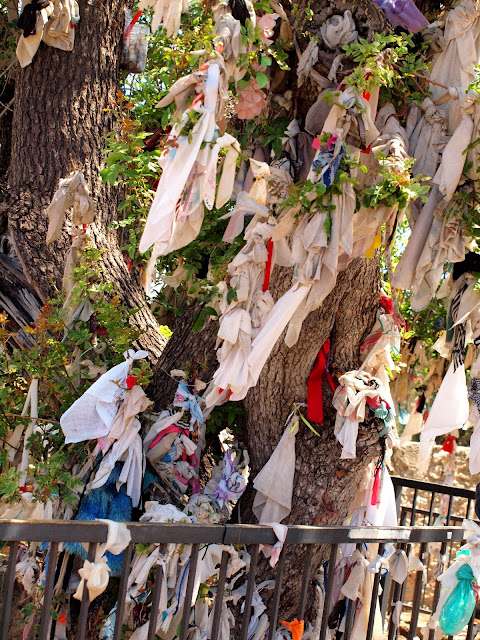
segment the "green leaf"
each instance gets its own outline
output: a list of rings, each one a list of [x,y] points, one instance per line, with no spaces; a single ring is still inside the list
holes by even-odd
[[[269,84],[270,80],[266,74],[262,72],[257,72],[255,78],[260,88],[261,89],[265,87]]]
[[[203,329],[205,322],[205,308],[202,308],[200,312],[197,315],[192,326],[192,329],[193,333],[199,333]]]
[[[218,318],[218,314],[217,312],[214,308],[210,306],[206,306],[204,309],[205,313],[208,315],[213,316],[217,316]]]
[[[271,66],[272,62],[272,60],[271,58],[266,56],[262,56],[261,59],[261,66]]]
[[[303,415],[300,411],[299,414],[299,415],[302,420],[308,428],[318,436],[320,437],[320,435],[314,428],[310,423]]]
[[[277,158],[280,158],[282,153],[282,142],[280,138],[277,138],[273,140],[272,145],[273,150]]]

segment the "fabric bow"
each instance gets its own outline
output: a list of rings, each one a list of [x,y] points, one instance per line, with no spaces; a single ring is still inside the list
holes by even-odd
[[[124,523],[116,522],[109,520],[97,520],[108,525],[108,530],[107,539],[105,543],[98,546],[93,563],[85,559],[84,565],[79,571],[81,581],[73,597],[78,600],[82,600],[85,583],[88,590],[88,596],[90,602],[106,590],[109,580],[110,569],[107,563],[107,559],[104,554],[108,551],[115,555],[119,554],[129,545],[131,538],[130,531]]]

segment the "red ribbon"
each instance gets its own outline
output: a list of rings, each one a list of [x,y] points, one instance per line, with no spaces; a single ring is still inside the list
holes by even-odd
[[[446,438],[444,444],[443,442],[442,450],[448,452],[446,453],[452,454],[454,449],[455,440],[456,440],[455,436],[450,436]]]
[[[265,270],[264,280],[262,288],[263,293],[264,292],[268,291],[271,272],[272,264],[273,244],[273,240],[269,237],[267,248],[267,258]]]
[[[139,19],[142,13],[142,10],[139,10],[135,15],[125,31],[124,37],[126,41],[128,39],[133,28],[133,27]]]
[[[383,336],[383,332],[381,331],[376,333],[371,336],[360,346],[360,351],[364,351],[369,345],[374,344]]]
[[[379,492],[380,484],[380,477],[381,467],[379,467],[376,472],[372,490],[371,503],[372,506],[376,506],[379,502],[378,496]]]
[[[155,438],[151,443],[148,448],[149,451],[155,447],[165,435],[172,433],[176,433],[188,436],[190,435],[189,431],[178,426],[174,424],[172,424],[161,431]]]
[[[318,354],[316,363],[308,379],[308,391],[307,414],[310,421],[322,424],[324,420],[323,409],[323,396],[322,383],[324,374],[332,391],[336,391],[337,385],[327,368],[327,360],[330,349],[330,339],[327,339]]]
[[[380,304],[387,314],[394,315],[394,311],[395,312],[393,303],[392,299],[387,296],[381,296],[379,300]]]

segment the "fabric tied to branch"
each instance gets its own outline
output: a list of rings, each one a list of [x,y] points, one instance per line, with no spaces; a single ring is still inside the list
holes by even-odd
[[[291,511],[293,488],[293,483],[295,471],[295,437],[298,430],[298,420],[294,415],[287,425],[280,441],[266,464],[253,481],[253,486],[257,490],[252,509],[259,522],[281,522]]]
[[[438,391],[420,436],[420,451],[424,459],[429,459],[436,436],[448,434],[456,429],[462,429],[468,420],[469,412],[468,394],[466,382],[465,369],[463,363],[455,369],[454,363],[452,361]]]
[[[61,427],[65,435],[66,443],[79,442],[84,440],[101,438],[109,434],[121,403],[125,396],[126,390],[126,381],[134,361],[148,357],[147,352],[130,350],[124,353],[125,362],[115,366],[102,376],[79,398],[73,404],[63,415],[60,420]]]
[[[327,362],[330,350],[330,339],[328,338],[323,345],[317,356],[317,361],[308,379],[308,420],[323,424],[324,417],[323,410],[323,393],[322,384],[324,375],[333,393],[338,385],[337,385],[327,367]]]
[[[76,172],[73,176],[60,180],[59,187],[47,209],[47,213],[49,220],[49,224],[46,241],[47,245],[59,238],[62,229],[64,225],[66,213],[68,209],[73,208],[72,223],[77,226],[93,223],[95,210],[95,201],[91,198],[84,175],[80,172]]]
[[[185,408],[189,410],[194,421],[196,421],[200,424],[203,424],[203,414],[198,402],[199,398],[195,393],[191,393],[183,380],[180,380],[174,397],[173,406],[178,407]]]

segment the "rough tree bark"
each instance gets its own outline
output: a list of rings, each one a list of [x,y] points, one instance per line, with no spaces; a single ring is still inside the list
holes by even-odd
[[[119,194],[116,189],[102,182],[99,173],[102,166],[103,135],[111,131],[115,125],[110,109],[119,88],[120,72],[119,62],[124,22],[124,0],[95,1],[79,0],[81,22],[77,25],[74,52],[66,52],[47,46],[42,42],[33,62],[17,74],[16,81],[14,114],[12,126],[12,151],[8,177],[8,187],[0,214],[7,217],[7,232],[13,253],[20,264],[25,280],[42,302],[53,292],[53,286],[60,284],[65,255],[71,241],[65,230],[60,239],[49,247],[45,245],[47,222],[45,210],[58,185],[59,179],[68,175],[74,168],[84,172],[90,190],[97,202],[97,215],[91,231],[95,245],[103,250],[101,269],[106,280],[113,282],[121,300],[131,308],[141,309],[131,320],[145,331],[140,341],[155,362],[165,344],[158,332],[156,320],[146,303],[139,281],[130,275],[118,244],[117,233],[109,227],[116,215]]]

